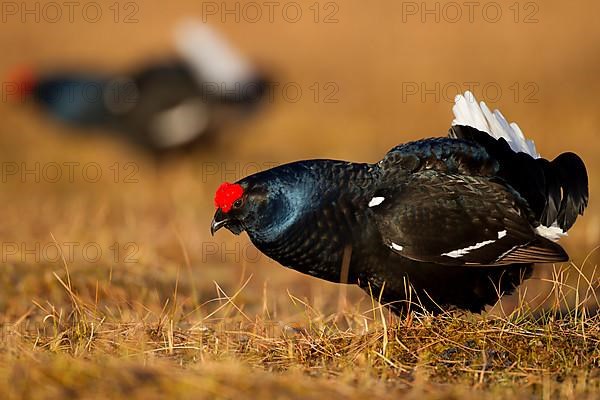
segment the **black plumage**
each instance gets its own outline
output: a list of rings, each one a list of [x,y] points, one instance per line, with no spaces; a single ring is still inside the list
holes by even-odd
[[[335,282],[341,282],[344,253],[349,248],[351,253],[347,274],[347,283],[355,283],[398,311],[422,308],[434,312],[454,307],[479,312],[487,305],[494,304],[502,294],[511,293],[522,280],[530,276],[533,262],[564,262],[569,258],[561,246],[546,237],[541,225],[554,223],[566,231],[583,211],[588,201],[587,174],[583,162],[573,153],[564,153],[551,162],[512,149],[504,139],[498,139],[468,126],[453,126],[448,138],[425,139],[396,146],[377,164],[362,164],[331,160],[307,160],[284,165],[246,177],[234,185],[224,184],[214,200],[218,208],[211,226],[212,233],[224,226],[236,234],[246,231],[254,245],[265,254],[283,265],[313,276]]]

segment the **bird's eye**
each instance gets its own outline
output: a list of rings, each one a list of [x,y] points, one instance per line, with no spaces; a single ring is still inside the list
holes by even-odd
[[[243,200],[240,199],[236,200],[233,204],[234,208],[238,208],[242,206],[242,201]]]

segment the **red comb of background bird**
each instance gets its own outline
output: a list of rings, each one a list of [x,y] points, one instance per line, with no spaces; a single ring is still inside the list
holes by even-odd
[[[10,93],[6,92],[9,96],[13,96],[17,100],[22,100],[32,92],[36,84],[37,80],[34,70],[29,65],[19,65],[10,70],[6,75],[4,83],[8,85],[14,85],[14,92],[11,88]]]
[[[226,213],[230,211],[232,207],[234,202],[240,198],[243,194],[243,188],[238,184],[232,184],[227,182],[223,182],[217,190],[215,196],[214,202],[216,207],[221,209],[222,211]]]

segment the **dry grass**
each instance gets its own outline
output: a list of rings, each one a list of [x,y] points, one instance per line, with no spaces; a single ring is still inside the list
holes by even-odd
[[[589,285],[598,286],[597,277],[577,288],[555,280],[552,295],[557,301],[556,306],[544,311],[530,309],[523,303],[507,314],[481,316],[452,312],[437,316],[415,314],[399,319],[377,304],[363,312],[347,306],[327,316],[291,294],[285,301],[298,310],[292,322],[272,318],[268,307],[250,317],[240,301],[251,277],[229,295],[215,283],[218,296],[205,304],[193,305],[190,286],[175,280],[172,292],[158,312],[118,301],[117,296],[111,296],[110,281],[97,281],[94,298],[81,293],[66,264],[64,270],[53,273],[52,285],[60,291],[61,302],[35,300],[27,312],[4,326],[0,358],[0,387],[13,398],[54,398],[63,396],[93,398],[160,398],[164,396],[187,398],[255,398],[259,395],[280,398],[319,398],[325,395],[359,398],[367,395],[388,398],[407,397],[474,398],[491,397],[596,398],[600,387],[600,317],[597,298]],[[566,307],[577,291],[581,304],[577,307]]]

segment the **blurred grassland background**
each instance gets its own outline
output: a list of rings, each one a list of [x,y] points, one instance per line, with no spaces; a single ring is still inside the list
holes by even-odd
[[[241,123],[233,121],[214,146],[171,159],[159,167],[148,157],[112,138],[81,134],[40,114],[31,106],[0,102],[0,162],[32,167],[37,163],[98,163],[103,177],[96,183],[87,182],[76,166],[74,183],[63,179],[56,183],[3,175],[0,193],[0,241],[19,247],[16,255],[3,254],[0,282],[0,323],[45,324],[47,314],[60,321],[77,314],[77,302],[92,304],[114,322],[159,324],[170,306],[178,330],[197,323],[216,309],[222,318],[223,292],[231,297],[252,276],[234,301],[252,321],[258,316],[290,325],[307,323],[306,307],[292,298],[301,299],[324,316],[343,310],[371,309],[371,300],[354,287],[342,288],[288,270],[258,254],[245,237],[219,232],[214,239],[210,235],[214,191],[222,180],[233,181],[264,166],[307,158],[334,158],[375,163],[394,145],[425,137],[445,135],[452,119],[451,106],[456,90],[472,87],[475,96],[500,110],[534,140],[541,155],[551,159],[563,151],[574,151],[584,159],[590,176],[590,206],[563,242],[574,263],[591,276],[600,257],[594,250],[600,243],[600,210],[595,202],[600,164],[600,29],[596,21],[600,6],[596,1],[564,2],[518,2],[518,23],[510,2],[496,2],[504,13],[497,23],[488,22],[478,6],[471,24],[463,6],[460,21],[453,23],[442,15],[446,2],[438,3],[440,15],[423,14],[422,2],[297,1],[303,15],[297,23],[287,22],[281,11],[285,2],[276,7],[271,23],[265,6],[260,21],[252,23],[241,13],[244,3],[216,1],[217,15],[206,15],[208,2],[192,1],[165,2],[135,1],[133,7],[121,1],[118,23],[109,3],[99,3],[104,14],[97,23],[86,22],[76,10],[73,24],[65,16],[55,23],[5,14],[0,25],[1,73],[24,62],[51,69],[92,67],[116,72],[172,53],[172,28],[184,17],[204,18],[280,83],[259,115]],[[94,351],[75,363],[31,351],[31,346],[22,345],[34,360],[53,360],[25,380],[69,386],[68,378],[47,378],[65,366],[72,374]],[[526,296],[539,304],[551,286],[541,280],[552,278],[552,266],[540,266],[525,288]],[[28,253],[24,250],[54,244],[76,243],[73,257],[68,257],[68,281],[63,260],[50,260],[40,251]],[[2,357],[2,375],[20,381],[19,371],[30,367],[7,343]],[[90,261],[80,250],[88,242],[102,248],[102,258]],[[291,82],[303,92],[295,103],[282,93],[281,87]],[[171,353],[153,366],[184,364]],[[150,370],[141,379],[133,369],[132,382],[156,382]],[[283,384],[259,374],[275,394]],[[218,366],[216,382],[235,373]],[[353,383],[346,381],[335,390],[353,392]],[[222,14],[223,7],[235,11],[236,3],[241,15]],[[326,383],[315,381],[313,389],[328,391]],[[76,294],[77,301],[64,289],[57,276]],[[61,341],[53,352],[74,354],[64,349]],[[507,310],[516,303],[516,295],[505,302]],[[133,172],[133,183],[124,183],[126,174]],[[130,354],[141,354],[148,355],[137,346]],[[309,393],[301,381],[300,396]],[[125,14],[138,21],[125,24]],[[314,5],[321,11],[315,23]],[[113,359],[105,367],[118,369]],[[242,312],[227,306],[233,316]],[[524,23],[526,15],[538,22]],[[195,367],[207,373],[205,363]],[[325,23],[326,15],[338,22]],[[315,83],[320,97],[315,102]],[[81,369],[96,370],[84,363]],[[341,302],[340,291],[348,298]]]

